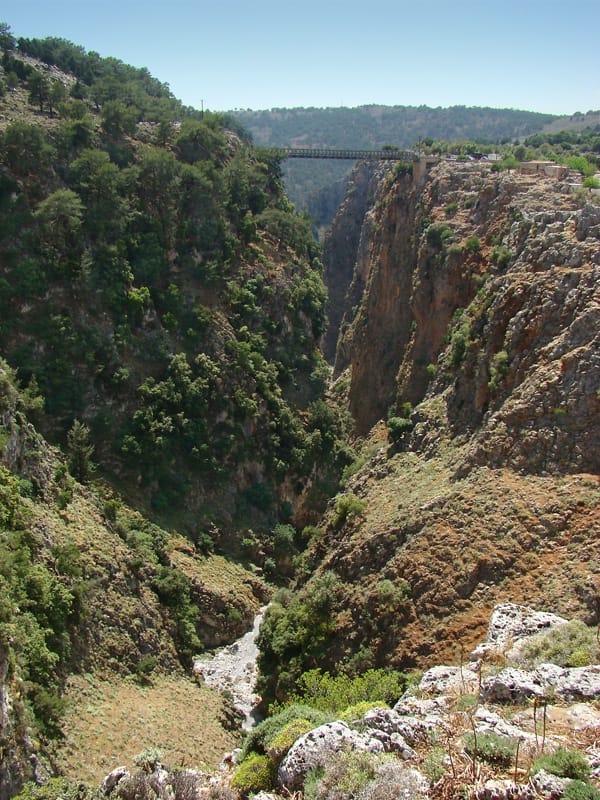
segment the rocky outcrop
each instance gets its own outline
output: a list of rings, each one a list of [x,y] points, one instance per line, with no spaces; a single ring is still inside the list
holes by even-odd
[[[539,176],[491,173],[489,165],[442,162],[433,168],[421,189],[403,176],[383,181],[363,228],[360,255],[355,271],[355,285],[364,287],[353,321],[340,340],[339,363],[351,362],[350,406],[359,432],[364,433],[382,417],[392,403],[416,405],[427,396],[443,397],[451,436],[471,436],[471,445],[463,468],[484,464],[536,471],[597,471],[600,465],[600,399],[596,391],[600,360],[600,307],[596,299],[600,270],[600,208],[583,205],[573,196],[567,183]],[[422,423],[411,445],[417,448],[428,432]]]
[[[299,739],[290,749],[279,768],[278,775],[278,781],[281,786],[291,790],[299,788],[302,784],[304,778],[309,770],[318,767],[323,767],[334,754],[346,749],[370,752],[383,752],[384,746],[379,740],[373,736],[355,731],[348,727],[345,723],[338,721],[320,726]]]

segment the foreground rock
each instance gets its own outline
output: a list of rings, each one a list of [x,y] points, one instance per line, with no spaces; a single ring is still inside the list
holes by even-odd
[[[318,767],[322,767],[332,758],[334,754],[344,750],[358,750],[372,753],[383,752],[384,747],[381,741],[368,733],[363,734],[349,728],[345,723],[337,721],[320,726],[300,738],[290,749],[279,768],[278,775],[278,781],[281,786],[289,790],[296,790],[302,786],[303,780],[309,770]]]

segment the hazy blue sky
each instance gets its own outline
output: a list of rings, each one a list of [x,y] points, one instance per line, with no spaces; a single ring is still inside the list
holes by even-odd
[[[136,66],[145,66],[186,104],[215,110],[304,106],[352,106],[366,104],[449,106],[457,104],[520,108],[559,114],[600,109],[600,0],[373,0],[106,0],[2,0],[0,15],[17,37],[61,36],[105,56],[113,56]]]

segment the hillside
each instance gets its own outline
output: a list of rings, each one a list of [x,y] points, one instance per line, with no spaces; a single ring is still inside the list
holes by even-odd
[[[43,781],[57,767],[73,778],[98,779],[104,766],[119,754],[161,745],[175,759],[212,766],[237,742],[235,715],[221,697],[200,687],[191,678],[192,657],[203,649],[231,642],[245,630],[272,590],[263,576],[284,580],[300,540],[290,522],[295,513],[316,515],[346,458],[337,442],[338,422],[321,401],[329,372],[317,347],[324,323],[325,292],[318,250],[305,219],[296,214],[283,192],[278,162],[267,153],[254,150],[234,121],[184,108],[149,72],[89,52],[61,39],[15,41],[3,24],[0,94],[0,351],[1,355],[0,672],[1,741],[0,798],[10,798],[29,777]],[[186,742],[194,707],[207,738]],[[178,726],[161,726],[161,708],[181,718]],[[110,729],[131,722],[118,736]]]

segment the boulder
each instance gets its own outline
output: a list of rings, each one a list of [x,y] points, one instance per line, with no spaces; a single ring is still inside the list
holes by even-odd
[[[545,770],[541,769],[532,777],[531,782],[537,793],[548,800],[552,800],[563,797],[566,787],[571,779],[562,778],[550,773]]]
[[[471,692],[477,689],[479,680],[477,672],[465,666],[436,666],[426,671],[421,679],[418,687],[419,691],[431,694],[443,695],[448,693],[467,692]]]
[[[422,718],[433,716],[439,718],[440,714],[444,714],[450,704],[451,699],[445,696],[423,698],[415,697],[413,693],[409,690],[400,698],[394,707],[395,711],[404,716],[412,716]]]
[[[377,730],[384,732],[389,735],[398,734],[409,746],[414,746],[419,742],[426,741],[432,731],[442,728],[444,724],[442,718],[436,715],[430,715],[420,718],[413,716],[404,716],[392,709],[375,708],[368,711],[364,716],[362,721],[364,726],[371,732]]]
[[[100,787],[103,794],[109,795],[123,779],[127,778],[131,775],[125,766],[119,766],[111,771],[103,780]]]
[[[532,697],[543,697],[545,692],[539,678],[533,673],[519,669],[507,668],[495,675],[487,678],[481,684],[481,697],[484,702],[495,702],[504,703],[509,702],[520,703]]]
[[[322,725],[299,738],[289,750],[278,770],[278,783],[286,789],[295,790],[301,787],[304,777],[309,770],[316,767],[324,767],[331,755],[344,749],[371,752],[384,752],[384,746],[381,741],[367,734],[363,734],[351,729],[343,722],[338,721]]]
[[[503,603],[495,607],[489,622],[486,645],[494,645],[496,650],[502,651],[514,646],[518,642],[541,632],[568,623],[566,619],[551,613],[531,609],[527,607],[511,603]]]
[[[394,800],[426,800],[429,796],[429,781],[418,769],[405,767],[401,762],[386,761],[377,767],[375,779],[368,784],[358,795],[358,800],[382,800],[382,798],[394,798]]]
[[[569,701],[590,700],[600,697],[600,665],[593,665],[589,666],[565,669],[561,675],[556,685],[556,692],[564,699]]]
[[[533,789],[529,785],[517,784],[508,780],[488,780],[483,786],[476,790],[475,795],[476,800],[536,800],[536,795]]]
[[[473,719],[475,724],[475,728],[478,733],[494,733],[500,736],[515,740],[519,740],[532,750],[537,747],[537,741],[534,734],[523,730],[521,727],[504,719],[499,715],[492,711],[484,707],[479,707],[475,712]]]

